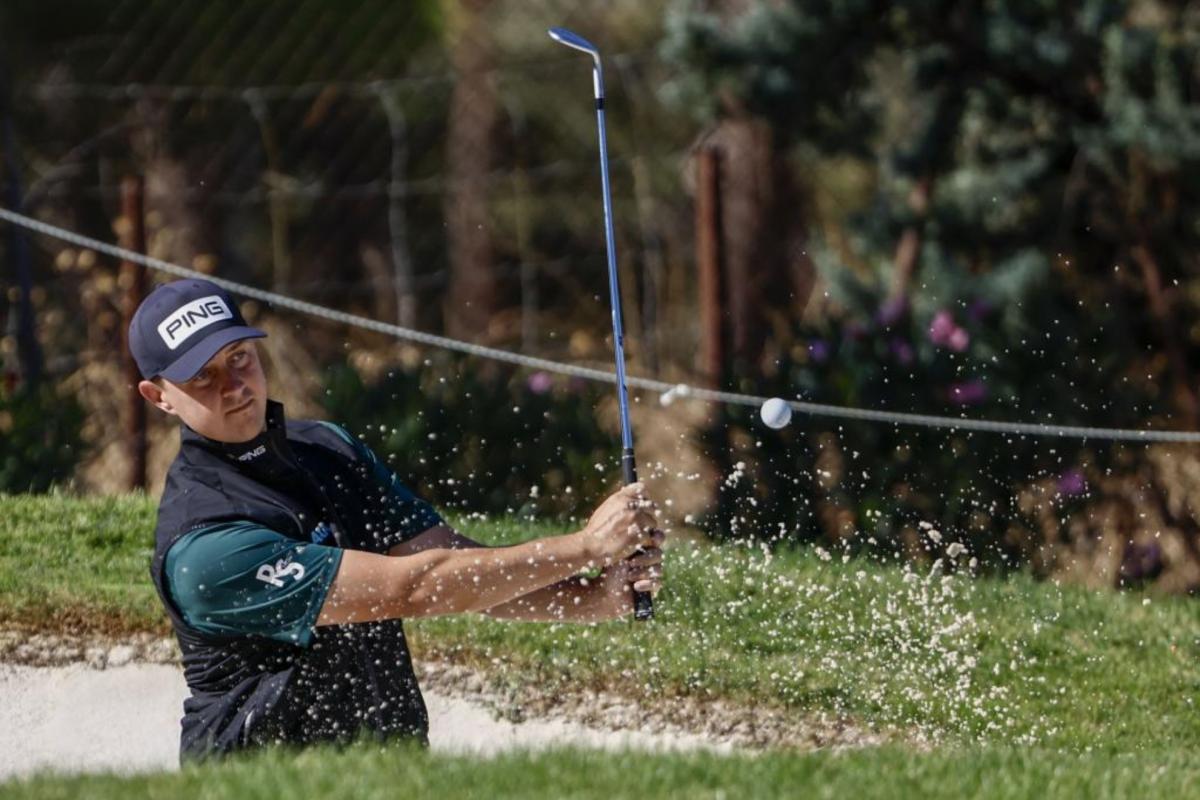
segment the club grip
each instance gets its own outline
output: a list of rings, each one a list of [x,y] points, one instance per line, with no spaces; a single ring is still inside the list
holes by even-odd
[[[650,593],[636,591],[633,593],[635,610],[634,617],[635,621],[647,621],[653,618],[654,614],[653,598]]]
[[[623,451],[622,460],[622,472],[624,485],[629,485],[634,483],[638,480],[634,453],[632,448],[628,448]]]
[[[635,612],[633,617],[638,621],[644,621],[652,619],[654,615],[652,595],[646,592],[638,592],[633,592]],[[635,458],[632,448],[627,448],[623,451],[622,460],[622,471],[624,484],[628,485],[637,482],[637,474]]]

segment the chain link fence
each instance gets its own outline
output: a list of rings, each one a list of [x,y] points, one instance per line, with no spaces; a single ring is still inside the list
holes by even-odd
[[[354,2],[79,2],[13,4],[4,11],[3,58],[8,73],[4,181],[9,207],[109,242],[122,230],[121,182],[130,175],[143,178],[147,251],[155,257],[373,319],[584,364],[610,364],[602,212],[589,64],[550,42],[545,28],[567,23],[604,44],[609,91],[610,149],[617,231],[631,360],[642,373],[685,377],[694,353],[695,323],[682,300],[690,294],[691,206],[684,179],[693,124],[663,111],[658,94],[664,71],[656,53],[664,3]],[[0,309],[0,368],[15,381],[34,359],[87,405],[85,432],[96,464],[83,484],[107,489],[120,446],[121,374],[122,289],[115,261],[87,249],[11,231],[4,244],[10,289]],[[275,357],[288,361],[281,388],[302,410],[321,389],[312,372],[351,353],[392,347],[385,340],[276,313]],[[23,351],[22,316],[30,317],[42,355]]]

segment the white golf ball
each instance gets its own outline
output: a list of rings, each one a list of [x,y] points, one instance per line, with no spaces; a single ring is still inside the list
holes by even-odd
[[[792,410],[788,403],[782,399],[776,397],[768,399],[761,407],[760,415],[763,422],[769,427],[775,429],[783,428],[790,422]]]

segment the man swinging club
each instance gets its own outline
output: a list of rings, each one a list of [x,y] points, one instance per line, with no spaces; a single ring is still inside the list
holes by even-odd
[[[169,470],[160,504],[151,576],[179,641],[190,696],[184,701],[180,753],[187,760],[273,743],[303,744],[359,737],[427,739],[428,715],[413,671],[401,619],[474,611],[505,620],[595,622],[632,614],[634,591],[656,593],[660,587],[663,534],[641,483],[626,486],[603,501],[581,531],[506,547],[485,547],[451,528],[430,505],[415,495],[361,442],[333,423],[285,420],[283,407],[270,399],[255,340],[266,334],[247,326],[231,296],[209,281],[181,280],[160,286],[143,301],[130,324],[129,345],[143,377],[137,388],[146,400],[182,422],[181,450]],[[591,567],[603,568],[598,578],[589,581],[579,574]]]

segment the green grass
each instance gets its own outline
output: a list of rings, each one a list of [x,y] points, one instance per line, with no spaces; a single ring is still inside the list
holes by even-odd
[[[1009,742],[1085,752],[1089,749],[1116,752],[1200,744],[1200,720],[1194,704],[1200,694],[1199,647],[1194,600],[1101,592],[1037,582],[1025,576],[988,580],[819,556],[809,549],[767,555],[752,547],[685,547],[668,552],[665,584],[652,625],[617,623],[588,628],[569,625],[506,625],[470,616],[418,620],[412,625],[419,647],[488,667],[500,658],[515,681],[553,692],[586,683],[653,700],[665,696],[716,698],[798,712],[828,712],[879,727],[916,731],[936,741]],[[515,529],[508,523],[492,528],[493,541],[511,541]]]
[[[0,519],[4,520],[0,543],[0,625],[53,631],[119,633],[149,630],[166,633],[169,629],[149,577],[148,568],[153,549],[153,533],[156,502],[143,496],[120,496],[79,498],[61,495],[0,495]]]
[[[521,775],[558,776],[582,769],[590,781],[523,785],[532,794],[607,796],[623,775],[630,786],[694,786],[695,792],[744,791],[756,781],[866,794],[908,786],[934,796],[973,794],[982,786],[990,797],[1030,796],[1032,785],[1057,786],[1061,796],[1123,796],[1137,782],[1156,778],[1166,790],[1198,777],[1187,756],[1200,744],[1198,645],[1194,600],[1099,592],[1032,581],[1022,575],[1003,580],[849,560],[806,548],[769,554],[751,547],[681,545],[668,551],[666,584],[651,624],[619,622],[593,626],[498,623],[478,615],[410,621],[415,657],[441,657],[485,668],[497,681],[551,695],[582,687],[607,688],[652,704],[665,698],[715,699],[786,714],[837,717],[935,744],[929,752],[900,743],[843,755],[773,755],[759,760],[566,754],[540,757],[507,756],[480,768],[475,762],[428,756],[398,762],[355,751],[343,758],[372,764],[344,767],[363,781],[363,795],[389,785],[439,790],[447,776],[483,768],[501,786],[521,787]],[[153,521],[153,504],[144,498],[83,499],[52,497],[0,497],[8,532],[0,542],[0,624],[100,631],[166,630],[146,572]],[[478,538],[497,544],[555,532],[554,528],[502,521],[460,520],[459,528]],[[170,794],[201,779],[191,773],[119,783],[135,794]],[[269,762],[213,768],[231,790]],[[29,790],[55,797],[74,783],[49,781]],[[286,781],[302,781],[300,765],[288,761]],[[330,794],[351,791],[351,784],[329,784]],[[692,769],[714,783],[689,783]],[[469,794],[466,779],[452,793]]]
[[[269,752],[220,764],[188,768],[179,773],[133,777],[95,776],[68,778],[44,776],[0,786],[4,798],[36,800],[85,797],[97,800],[125,800],[134,798],[225,797],[271,800],[283,797],[319,797],[324,800],[411,797],[462,798],[594,798],[598,800],[672,798],[954,798],[978,797],[1059,799],[1136,797],[1177,798],[1192,796],[1200,777],[1200,768],[1191,754],[1146,752],[1112,757],[1098,754],[1068,755],[1009,747],[945,750],[920,754],[898,746],[846,752],[725,757],[703,754],[660,755],[563,750],[540,753],[509,753],[488,759],[362,746],[339,752],[318,748],[301,753]]]

